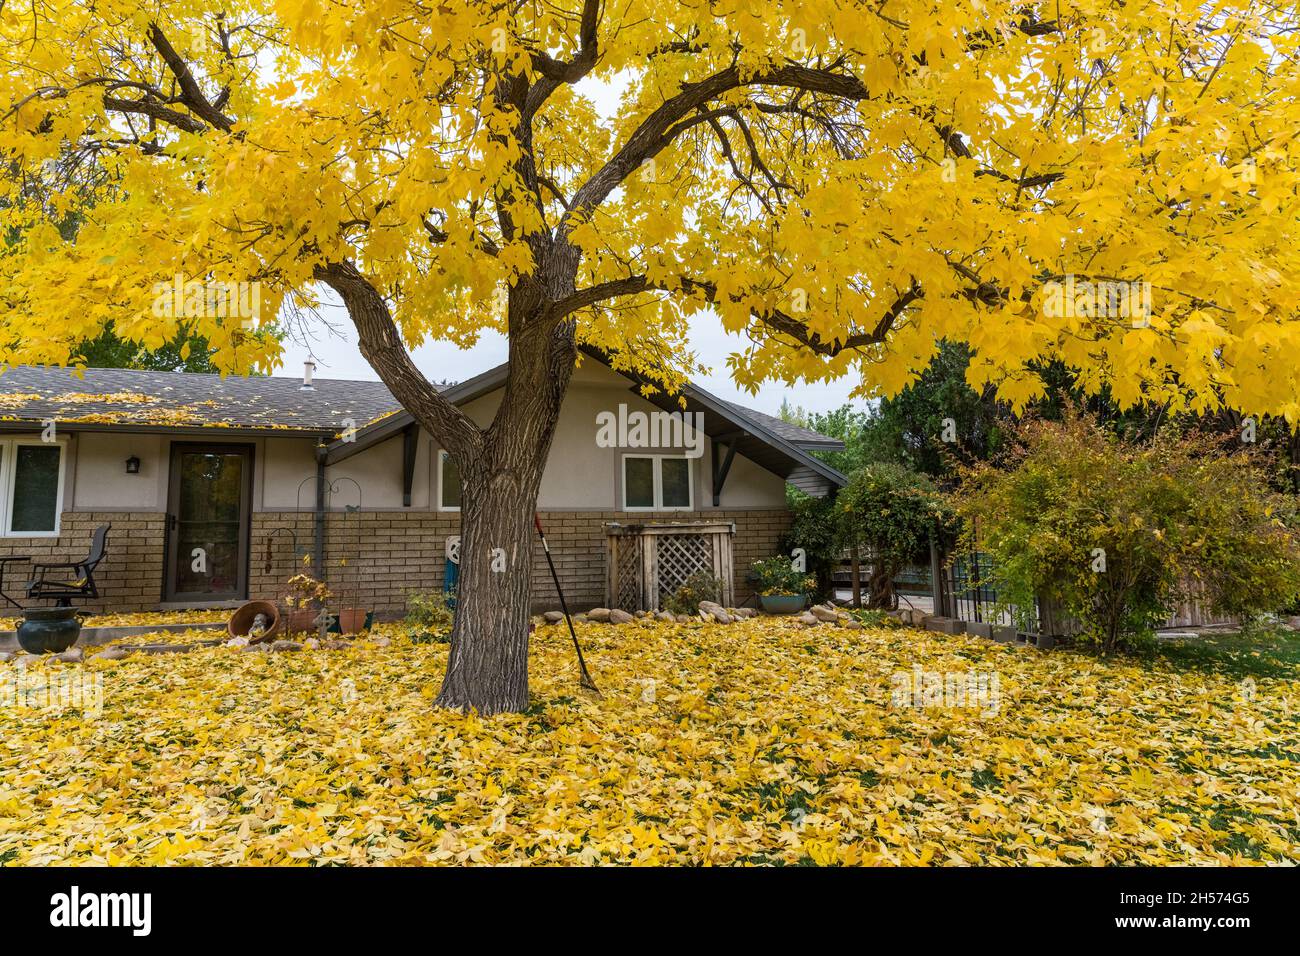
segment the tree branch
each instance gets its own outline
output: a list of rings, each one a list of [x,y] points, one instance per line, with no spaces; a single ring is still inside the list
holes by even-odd
[[[484,439],[482,430],[459,409],[440,394],[415,365],[405,347],[387,304],[372,284],[350,262],[332,262],[314,269],[315,277],[339,294],[358,332],[360,351],[401,405],[445,448],[461,462],[480,453]]]
[[[613,157],[575,192],[570,209],[557,226],[557,237],[563,240],[576,223],[589,217],[592,211],[642,163],[662,150],[679,134],[702,120],[690,121],[687,117],[718,96],[742,86],[777,86],[823,93],[849,101],[860,101],[871,97],[868,88],[855,76],[790,63],[743,77],[739,67],[733,65],[701,81],[684,85],[681,90],[651,113],[637,128]]]
[[[899,295],[869,332],[856,332],[843,339],[825,340],[801,321],[781,310],[750,311],[756,320],[775,331],[789,336],[811,351],[826,357],[832,357],[846,350],[856,349],[883,342],[892,328],[908,307],[924,296],[920,285],[914,281],[909,289]],[[549,311],[549,318],[558,320],[577,310],[609,299],[651,291],[678,292],[701,295],[708,303],[717,304],[720,300],[717,287],[714,283],[682,277],[676,286],[653,282],[645,275],[634,275],[586,287],[554,303]],[[741,302],[741,296],[731,296],[731,302]]]
[[[160,55],[179,84],[182,94],[182,102],[193,112],[211,126],[229,133],[233,126],[233,121],[212,105],[203,93],[187,64],[163,34],[157,23],[151,23],[148,32],[149,40]]]

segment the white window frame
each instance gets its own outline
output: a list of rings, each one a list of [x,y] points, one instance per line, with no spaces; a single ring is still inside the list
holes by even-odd
[[[628,453],[621,456],[620,471],[621,496],[622,510],[629,512],[686,512],[693,511],[695,507],[694,499],[695,471],[692,463],[696,460],[687,455],[675,454],[644,454]],[[650,506],[629,506],[627,499],[627,485],[626,464],[629,459],[649,459],[653,461],[652,470],[654,504]],[[667,506],[663,505],[662,462],[666,459],[683,460],[687,463],[688,479],[688,504],[684,506]]]
[[[0,438],[0,489],[4,493],[0,499],[0,538],[51,538],[59,536],[63,509],[68,449],[67,439],[60,438],[48,443],[39,438]],[[17,448],[25,445],[47,447],[52,444],[59,448],[59,461],[56,493],[54,529],[50,531],[11,531],[11,523],[13,516],[13,497],[15,488]]]
[[[444,466],[449,457],[449,453],[445,450],[440,449],[438,453],[436,500],[437,510],[445,512],[460,512],[461,507],[444,506],[443,501]],[[463,484],[462,486],[462,497],[463,495]]]

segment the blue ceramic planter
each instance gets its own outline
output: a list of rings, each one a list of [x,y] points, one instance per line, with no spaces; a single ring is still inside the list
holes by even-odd
[[[81,622],[77,616],[79,609],[70,607],[28,608],[24,613],[24,619],[18,628],[16,636],[19,644],[24,650],[32,654],[59,653],[69,649],[76,643],[81,629]]]
[[[792,614],[797,613],[805,607],[806,599],[805,595],[789,594],[779,594],[775,595],[759,595],[761,605],[764,611],[770,614]]]

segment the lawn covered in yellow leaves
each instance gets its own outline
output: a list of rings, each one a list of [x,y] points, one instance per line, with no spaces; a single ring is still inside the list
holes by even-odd
[[[979,864],[1300,862],[1300,700],[1294,675],[1257,678],[1247,690],[1233,674],[1033,650],[909,630],[808,629],[789,620],[760,619],[733,624],[578,625],[602,698],[578,690],[572,648],[564,627],[543,627],[534,635],[532,712],[484,720],[431,707],[446,658],[446,645],[411,643],[396,626],[385,628],[392,645],[267,654],[223,648],[47,668],[88,668],[103,679],[103,711],[96,720],[6,707],[0,714],[0,861],[11,864],[84,863],[286,864],[385,863]],[[998,674],[999,708],[917,708],[892,700],[895,676],[919,665],[925,672]]]

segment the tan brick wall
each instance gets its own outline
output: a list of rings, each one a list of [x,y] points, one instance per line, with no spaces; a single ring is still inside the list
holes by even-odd
[[[64,512],[58,537],[0,537],[0,555],[31,555],[35,562],[80,560],[86,558],[94,529],[101,524],[112,523],[108,539],[108,555],[93,574],[102,598],[92,601],[77,601],[77,605],[100,610],[137,611],[156,607],[161,598],[165,515],[157,513],[98,512]],[[10,596],[24,602],[24,585],[30,574],[30,565],[12,562],[6,570],[4,588]]]
[[[346,516],[334,512],[327,516],[325,574],[332,588],[351,605],[353,600],[388,619],[403,615],[408,593],[442,588],[445,538],[460,531],[458,513],[419,511],[374,511]],[[751,562],[774,553],[791,520],[785,510],[717,511],[654,516],[641,513],[548,511],[541,514],[570,609],[582,610],[605,603],[606,556],[605,523],[671,520],[733,521],[736,525],[733,549],[737,604],[752,597],[743,580]],[[84,558],[94,527],[111,521],[108,555],[95,574],[103,599],[84,603],[89,608],[119,611],[145,611],[159,606],[162,589],[165,515],[157,513],[103,512],[65,512],[58,538],[0,538],[0,554],[31,554],[38,560]],[[278,599],[285,593],[284,581],[304,567],[295,557],[295,539],[280,529],[294,531],[299,551],[313,552],[313,514],[300,512],[261,512],[253,514],[250,553],[250,596]],[[539,542],[533,552],[534,606],[540,610],[559,606]],[[11,565],[4,590],[19,597],[28,572],[26,565]]]

